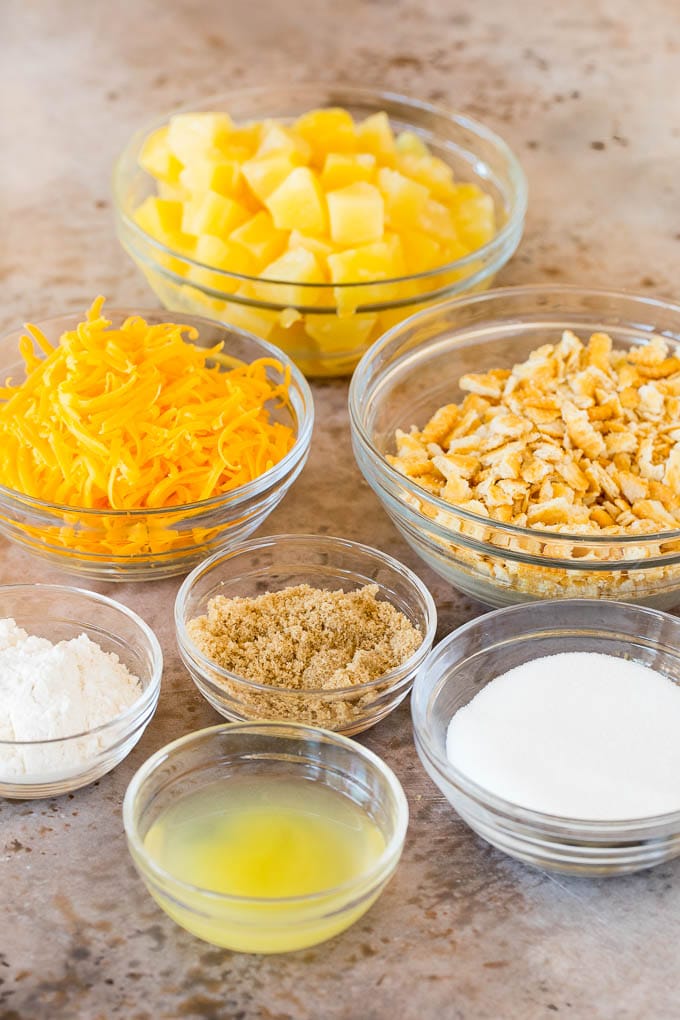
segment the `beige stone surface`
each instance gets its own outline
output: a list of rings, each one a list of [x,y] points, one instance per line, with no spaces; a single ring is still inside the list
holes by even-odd
[[[525,164],[531,191],[526,237],[500,282],[573,281],[676,296],[680,254],[680,13],[677,0],[569,0],[551,5],[541,0],[347,0],[342,4],[312,0],[164,0],[6,0],[0,7],[0,201],[2,224],[0,327],[13,327],[28,319],[84,308],[98,291],[120,304],[154,304],[145,284],[119,248],[112,229],[109,183],[112,160],[133,129],[171,107],[233,86],[318,78],[384,86],[446,104],[483,119],[507,138]],[[406,786],[412,817],[404,858],[392,884],[362,922],[330,943],[290,957],[259,958],[231,954],[197,942],[166,919],[146,893],[127,855],[119,811],[125,787],[137,765],[169,739],[219,719],[193,687],[178,658],[171,629],[175,583],[99,587],[141,613],[163,639],[165,670],[159,711],[136,750],[116,771],[87,790],[48,802],[0,802],[0,1016],[6,1020],[201,1018],[232,1020],[453,1020],[560,1017],[630,1020],[680,1018],[680,863],[624,879],[604,881],[558,879],[524,868],[487,847],[467,830],[424,775],[414,754],[406,705],[362,739],[392,765]],[[417,568],[437,599],[442,635],[483,610],[420,566],[393,529],[352,462],[346,415],[346,382],[315,385],[318,421],[309,465],[265,530],[334,532],[383,547]],[[57,578],[0,539],[0,581]]]

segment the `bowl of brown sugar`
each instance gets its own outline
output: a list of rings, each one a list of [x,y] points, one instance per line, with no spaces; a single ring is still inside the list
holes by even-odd
[[[179,590],[175,605],[175,623],[180,654],[199,691],[220,714],[229,720],[271,720],[300,722],[351,735],[367,729],[392,712],[408,694],[416,672],[432,646],[436,627],[436,608],[427,587],[409,568],[379,550],[340,538],[309,535],[279,535],[252,540],[208,558],[187,577]]]

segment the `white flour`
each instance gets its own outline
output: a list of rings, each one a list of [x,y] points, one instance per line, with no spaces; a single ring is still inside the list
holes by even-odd
[[[54,644],[44,638],[30,636],[11,619],[0,619],[0,741],[42,741],[79,734],[110,721],[136,701],[142,689],[138,678],[130,673],[115,654],[106,652],[83,633],[76,638]],[[0,778],[11,778],[31,774],[48,775],[77,768],[95,755],[103,742],[95,735],[69,742],[64,746],[13,748],[0,744]]]

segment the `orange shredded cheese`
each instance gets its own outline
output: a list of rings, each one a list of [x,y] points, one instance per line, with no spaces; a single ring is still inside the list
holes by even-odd
[[[263,358],[246,365],[221,353],[222,344],[206,349],[186,341],[198,337],[193,327],[171,323],[150,325],[140,317],[130,317],[117,329],[102,315],[103,297],[98,297],[77,329],[65,332],[53,347],[37,327],[28,324],[19,345],[27,376],[21,384],[0,386],[0,485],[63,507],[108,510],[156,509],[196,503],[251,482],[281,460],[295,443],[293,429],[272,419],[268,407],[273,400],[289,406],[289,374],[277,360]],[[128,531],[123,539],[131,553],[149,544],[148,528],[138,539]],[[275,386],[266,373],[271,366],[283,374],[283,383]]]

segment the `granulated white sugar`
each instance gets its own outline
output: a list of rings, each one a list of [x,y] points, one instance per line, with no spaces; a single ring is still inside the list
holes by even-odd
[[[570,652],[534,659],[495,678],[452,718],[447,733],[447,757],[464,775],[494,795],[524,807],[559,816],[589,820],[634,819],[680,810],[680,686],[669,678],[637,662],[598,653]]]

